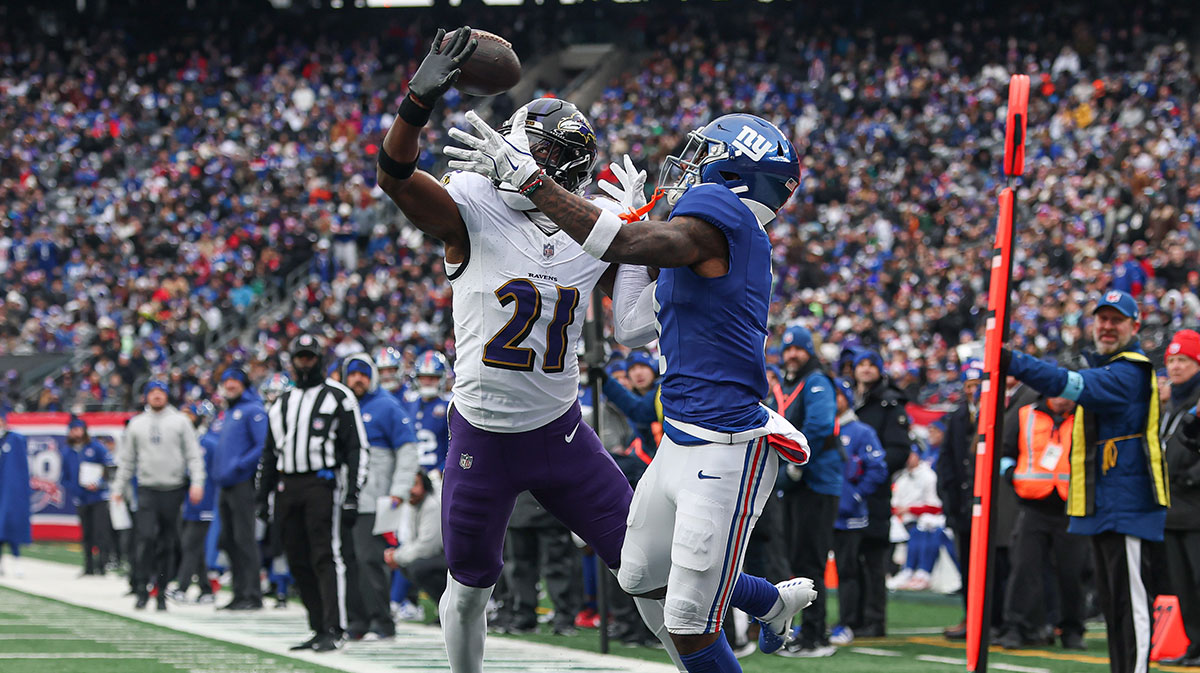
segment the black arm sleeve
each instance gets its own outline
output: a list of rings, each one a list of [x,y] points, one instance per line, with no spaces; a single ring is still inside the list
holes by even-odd
[[[903,406],[897,405],[890,411],[881,442],[885,451],[885,459],[890,476],[903,469],[912,450],[911,440],[909,432],[907,413]]]
[[[1019,450],[1020,418],[1019,414],[1015,413],[1010,415],[1006,414],[1004,422],[1004,434],[1002,440],[1003,443],[1001,456],[1016,459],[1019,457]]]
[[[276,442],[269,422],[259,466],[257,496],[259,504],[264,504],[268,502],[269,494],[276,489],[279,480]]]

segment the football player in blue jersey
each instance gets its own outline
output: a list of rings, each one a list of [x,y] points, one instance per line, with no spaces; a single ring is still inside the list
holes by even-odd
[[[521,193],[596,259],[622,264],[613,304],[619,339],[630,346],[653,339],[657,319],[665,436],[633,499],[619,570],[621,587],[635,596],[664,598],[666,626],[688,672],[742,670],[719,629],[726,609],[733,602],[765,617],[768,629],[778,635],[786,629],[784,598],[799,594],[765,582],[737,581],[748,538],[776,479],[779,458],[802,465],[808,458],[808,445],[798,430],[759,403],[768,393],[764,351],[771,286],[771,244],[765,230],[800,181],[797,152],[780,130],[766,120],[747,114],[724,115],[691,135],[682,155],[666,159],[659,185],[672,209],[666,221],[639,220],[607,212],[545,178],[529,149],[525,115],[518,110],[506,135],[499,134],[471,112],[466,116],[480,136],[450,131],[470,149],[447,147],[451,167],[474,171],[517,187]],[[661,269],[656,284],[640,265]]]
[[[417,431],[419,464],[429,475],[436,491],[440,493],[441,476],[444,471],[449,441],[448,416],[450,397],[446,385],[448,369],[446,358],[440,352],[431,349],[419,356],[416,363],[417,394],[410,404]]]
[[[404,380],[402,372],[404,363],[400,352],[392,346],[385,346],[376,353],[374,364],[378,372],[380,389],[391,394],[411,413],[411,392]]]

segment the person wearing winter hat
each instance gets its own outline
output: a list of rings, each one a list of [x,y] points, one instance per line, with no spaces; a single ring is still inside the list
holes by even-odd
[[[173,555],[178,545],[181,510],[185,494],[194,505],[203,499],[206,474],[203,457],[193,425],[185,415],[169,403],[166,382],[153,379],[144,386],[146,410],[130,419],[117,453],[117,471],[112,490],[112,500],[120,503],[135,474],[138,482],[137,492],[136,551],[132,572],[137,609],[145,608],[149,599],[148,585],[152,580],[157,588],[157,610],[166,611],[166,586]]]
[[[860,420],[875,430],[883,446],[889,477],[904,469],[911,449],[910,426],[905,405],[907,401],[902,391],[883,373],[884,363],[879,353],[873,349],[860,348],[855,353],[853,361],[858,400],[855,411]],[[855,632],[862,637],[880,637],[886,635],[886,571],[891,551],[890,539],[891,494],[889,489],[878,489],[868,499],[869,521],[864,531],[860,552],[862,563],[860,569],[862,612],[863,626]]]
[[[64,481],[75,505],[80,520],[84,561],[83,575],[103,575],[113,549],[112,541],[113,535],[109,513],[109,499],[108,482],[103,477],[105,469],[114,464],[109,452],[103,444],[89,436],[86,422],[75,415],[68,423],[67,443],[70,450],[65,454],[64,467]]]
[[[813,603],[803,611],[800,637],[788,645],[781,655],[791,657],[819,657],[833,655],[837,649],[830,644],[827,630],[823,570],[833,543],[833,531],[842,487],[843,459],[836,438],[837,405],[832,382],[817,356],[812,333],[802,325],[792,325],[782,335],[782,358],[783,378],[767,397],[767,406],[781,414],[804,434],[810,445],[810,459],[804,467],[789,465],[778,474],[776,483],[783,492],[783,499],[769,498],[765,508],[760,533],[769,535],[774,520],[765,510],[781,506],[780,527],[787,547],[788,575],[813,578],[817,596]]]
[[[1171,482],[1171,504],[1165,522],[1164,543],[1170,592],[1178,597],[1184,629],[1191,645],[1181,657],[1161,663],[1185,666],[1200,666],[1200,423],[1197,419],[1197,403],[1200,399],[1200,334],[1192,330],[1181,330],[1175,334],[1167,349],[1165,358],[1170,387],[1169,400],[1164,406],[1160,427],[1160,434]]]

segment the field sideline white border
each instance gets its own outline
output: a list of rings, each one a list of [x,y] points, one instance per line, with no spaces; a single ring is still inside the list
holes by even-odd
[[[253,621],[258,614],[274,616],[281,613],[264,612],[222,613],[222,620],[212,620],[213,606],[170,605],[168,612],[160,613],[151,609],[140,611],[133,609],[133,598],[124,594],[128,586],[124,578],[116,576],[79,578],[79,566],[22,557],[18,562],[23,578],[14,577],[11,557],[6,555],[0,585],[22,592],[129,618],[186,633],[244,646],[270,654],[304,661],[349,673],[391,673],[438,670],[426,664],[411,668],[404,666],[403,653],[386,665],[347,654],[346,650],[325,654],[288,652],[288,646],[308,634],[303,632],[270,638],[257,634],[248,635],[237,628],[240,623]],[[506,658],[526,662],[534,659],[546,666],[546,670],[568,671],[577,667],[595,673],[676,673],[673,666],[611,655],[606,656],[558,646],[500,638],[488,638],[485,672],[495,665],[497,670],[511,671],[514,667],[505,665]],[[440,643],[440,633],[427,627],[401,623],[397,625],[398,635],[427,639],[434,634]],[[297,600],[287,612],[298,617],[304,613]],[[525,672],[544,669],[523,665]],[[369,644],[372,648],[387,645],[381,642]],[[195,620],[202,613],[210,619]],[[360,644],[350,644],[349,649],[359,648]]]

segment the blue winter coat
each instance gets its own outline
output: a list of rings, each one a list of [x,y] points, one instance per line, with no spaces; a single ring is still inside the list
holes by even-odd
[[[63,482],[75,505],[89,505],[109,500],[108,484],[107,480],[102,479],[97,490],[93,491],[84,488],[79,479],[79,472],[83,463],[96,463],[107,467],[114,464],[110,454],[105,446],[99,441],[93,439],[77,451],[68,446],[64,452]]]
[[[192,504],[189,498],[184,500],[182,519],[186,521],[213,521],[216,502],[216,491],[217,487],[214,479],[206,479],[203,497],[198,504]],[[204,455],[205,469],[207,474],[213,474],[216,449],[219,443],[219,432],[210,427],[208,431],[198,440]]]
[[[1077,372],[1045,363],[1021,353],[1013,353],[1008,373],[1046,396],[1068,398],[1078,402],[1075,424],[1081,433],[1091,423],[1094,427],[1087,430],[1091,442],[1073,440],[1071,485],[1068,501],[1069,533],[1091,535],[1111,531],[1152,541],[1162,541],[1167,509],[1161,501],[1169,502],[1161,451],[1157,440],[1158,424],[1157,394],[1151,364],[1136,344],[1125,351],[1109,356],[1086,353],[1091,368]],[[1116,462],[1105,469],[1105,454]],[[1153,434],[1152,442],[1147,441],[1148,426]]]
[[[30,544],[31,540],[31,490],[26,437],[20,434],[10,431],[0,437],[0,541],[18,545]]]
[[[220,487],[229,487],[255,477],[267,434],[267,415],[261,400],[254,391],[248,389],[237,401],[222,413],[220,421],[220,436],[216,446],[211,478]]]
[[[801,481],[816,493],[838,496],[842,491],[843,471],[842,456],[836,445],[828,440],[835,434],[837,407],[833,383],[826,374],[814,368],[795,383],[780,382],[780,392],[785,401],[800,384],[805,387],[784,411],[780,411],[778,401],[774,395],[768,395],[767,406],[780,413],[803,433],[808,442],[812,456],[803,469]],[[792,483],[785,470],[780,469],[777,485],[786,491]]]
[[[838,440],[843,447],[846,454],[843,485],[835,527],[840,530],[855,530],[864,528],[870,523],[866,497],[873,493],[887,481],[888,477],[885,455],[880,441],[874,429],[858,420],[852,420],[841,427]]]

